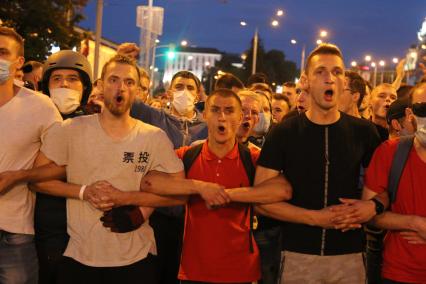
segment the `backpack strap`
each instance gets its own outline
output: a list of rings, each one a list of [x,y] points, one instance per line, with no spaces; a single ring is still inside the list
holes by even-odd
[[[399,185],[400,179],[406,163],[408,156],[413,144],[414,136],[405,136],[400,138],[400,140],[397,146],[397,149],[393,158],[391,167],[390,172],[388,178],[388,191],[391,203],[395,202],[397,192]]]
[[[240,143],[239,142],[238,147],[241,161],[242,161],[244,167],[251,186],[253,186],[254,182],[255,172],[255,168],[252,160],[251,153],[248,147]],[[250,224],[249,235],[249,249],[250,253],[254,253],[253,240],[253,230],[254,216],[254,212],[253,205],[249,204],[248,210],[250,215],[249,220]]]
[[[185,153],[183,156],[183,162],[185,171],[185,175],[186,177],[192,165],[201,152],[204,143],[201,143],[199,144],[189,148]]]

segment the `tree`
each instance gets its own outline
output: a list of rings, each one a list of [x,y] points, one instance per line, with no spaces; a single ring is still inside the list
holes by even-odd
[[[0,19],[3,21],[3,25],[14,28],[25,40],[25,58],[35,60],[44,61],[47,56],[52,45],[57,45],[62,49],[70,49],[78,45],[84,36],[74,31],[74,25],[83,20],[82,8],[87,4],[88,0],[12,0],[8,1],[2,1],[0,8]]]
[[[293,81],[299,74],[295,62],[286,60],[284,52],[279,50],[272,50],[265,52],[261,39],[259,38],[258,52],[257,57],[256,72],[261,72],[266,74],[271,83],[274,82],[277,84],[282,84],[288,81]],[[246,56],[247,55],[244,66],[245,66],[244,83],[250,75],[252,66],[253,46],[253,41],[252,39],[250,49],[245,52]]]

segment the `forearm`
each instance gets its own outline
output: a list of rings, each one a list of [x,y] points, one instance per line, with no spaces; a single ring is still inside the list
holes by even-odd
[[[226,190],[230,197],[233,202],[258,203],[263,204],[274,203],[291,199],[292,190],[290,184],[286,180],[281,177],[276,177],[269,180],[263,182],[253,187],[244,187]]]
[[[66,177],[66,173],[64,167],[59,166],[52,162],[48,164],[30,169],[23,170],[19,170],[15,172],[15,179],[16,183],[31,182],[38,182],[57,179],[62,179]]]
[[[372,224],[380,228],[390,230],[402,230],[419,231],[419,224],[422,222],[426,223],[426,218],[413,215],[408,215],[400,214],[388,211],[387,211],[382,214],[375,216],[373,220],[372,219]]]
[[[315,225],[314,210],[310,210],[303,208],[295,206],[286,202],[278,202],[280,203],[264,204],[255,206],[255,210],[262,215],[283,221],[289,222],[309,225],[313,226]]]
[[[29,188],[34,191],[50,195],[61,197],[79,199],[79,195],[81,187],[81,185],[79,185],[68,183],[58,180],[52,180],[54,181],[42,182],[33,184],[29,184]]]
[[[140,189],[141,191],[146,192],[163,195],[184,195],[197,194],[199,186],[200,181],[190,179],[186,179],[179,177],[170,176],[169,174],[160,172],[153,172],[148,174],[142,179]]]
[[[186,196],[161,196],[156,194],[145,192],[139,192],[134,191],[130,192],[122,192],[117,194],[113,199],[113,203],[117,206],[130,205],[134,205],[144,207],[161,207],[174,206],[186,204],[187,198]]]

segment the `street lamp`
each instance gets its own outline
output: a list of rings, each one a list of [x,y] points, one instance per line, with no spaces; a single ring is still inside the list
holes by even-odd
[[[324,42],[320,39],[317,39],[316,42],[317,45],[319,45],[323,43]]]
[[[182,40],[180,44],[181,44],[181,46],[185,47],[189,44],[188,43],[186,40]]]
[[[326,30],[321,30],[320,33],[320,37],[323,38],[327,37],[328,33]]]
[[[278,10],[277,11],[276,15],[280,17],[284,15],[284,11],[280,9]]]
[[[279,26],[279,22],[276,20],[272,20],[271,24],[274,28],[275,27]]]
[[[291,44],[295,45],[296,43],[297,45],[297,41],[295,39],[291,39]]]
[[[351,64],[352,67],[356,67],[357,66],[357,62],[356,61],[352,61]]]
[[[244,21],[240,21],[240,25],[242,26],[246,26],[248,24]]]
[[[392,60],[393,63],[396,64],[397,64],[399,60],[397,59],[399,58],[394,57]]]
[[[366,62],[370,62],[372,59],[371,55],[367,55],[366,54],[365,59]]]
[[[384,68],[383,68],[386,64],[384,60],[380,60],[379,63],[379,64],[382,68],[381,71],[381,83],[383,83],[384,79]]]

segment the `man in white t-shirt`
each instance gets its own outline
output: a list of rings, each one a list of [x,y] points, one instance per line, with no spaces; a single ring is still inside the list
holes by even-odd
[[[23,38],[12,29],[0,26],[0,127],[1,131],[0,140],[0,283],[37,283],[38,269],[37,258],[33,240],[34,236],[33,222],[35,194],[28,190],[27,184],[20,174],[22,170],[31,168],[47,131],[55,122],[62,120],[54,105],[48,97],[25,88],[14,85],[14,76],[17,70],[21,68],[24,61]]]
[[[70,119],[54,126],[47,135],[36,164],[41,165],[48,164],[27,172],[28,179],[32,181],[51,178],[49,173],[43,172],[46,167],[66,167],[67,183],[50,182],[52,186],[43,186],[44,192],[53,195],[67,197],[67,227],[70,238],[65,254],[65,262],[59,266],[58,283],[132,283],[139,280],[145,283],[156,283],[155,255],[156,251],[154,234],[147,221],[152,209],[127,206],[114,209],[104,214],[90,204],[97,198],[96,191],[103,184],[103,180],[124,191],[139,191],[141,181],[144,175],[152,170],[164,172],[174,176],[183,177],[183,167],[173,150],[172,144],[163,131],[130,117],[129,112],[136,95],[140,74],[135,62],[118,54],[103,66],[100,84],[105,98],[105,108],[102,114],[98,114]],[[174,205],[180,202],[179,198],[162,197],[147,193],[144,206]]]

